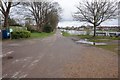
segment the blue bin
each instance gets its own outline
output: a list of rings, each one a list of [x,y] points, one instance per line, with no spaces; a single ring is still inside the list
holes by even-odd
[[[2,39],[9,39],[10,37],[10,33],[9,29],[5,29],[7,30],[2,30]]]

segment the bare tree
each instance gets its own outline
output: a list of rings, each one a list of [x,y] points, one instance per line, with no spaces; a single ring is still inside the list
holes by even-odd
[[[4,0],[0,0],[0,12],[3,14],[4,18],[4,27],[8,27],[8,21],[10,10],[12,7],[16,6],[21,2],[12,2],[12,0],[9,2]]]
[[[51,15],[52,14],[58,11],[57,5],[56,7],[53,2],[43,0],[40,2],[28,2],[23,4],[25,7],[26,5],[27,10],[28,8],[29,10],[32,14],[35,20],[37,27],[37,29],[40,31],[38,32],[42,32],[44,25],[49,23],[50,21],[49,20],[51,19],[49,19]],[[59,17],[58,15],[57,17]]]
[[[79,21],[85,21],[90,23],[93,24],[94,28],[94,38],[96,35],[96,27],[98,26],[103,22],[109,19],[113,19],[116,18],[117,12],[117,5],[115,4],[118,4],[114,1],[104,0],[97,0],[93,2],[91,2],[87,1],[83,3],[79,3],[79,6],[77,6],[78,11],[73,15],[74,18]]]

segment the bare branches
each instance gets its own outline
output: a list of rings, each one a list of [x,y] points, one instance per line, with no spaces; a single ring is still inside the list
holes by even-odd
[[[111,19],[115,17],[115,14],[117,10],[117,6],[116,8],[117,5],[115,5],[115,2],[109,2],[106,0],[104,2],[100,0],[99,0],[95,2],[91,2],[85,1],[87,2],[82,5],[81,3],[80,6],[77,7],[78,11],[77,14],[73,15],[77,17],[74,18],[80,18],[76,20],[85,21],[86,21],[90,23],[97,25],[96,26],[100,25],[100,24],[108,19]]]
[[[8,27],[8,18],[10,11],[11,7],[18,6],[16,5],[20,4],[20,2],[14,3],[16,2],[9,2],[2,0],[0,0],[0,11],[4,17],[4,27]]]
[[[82,21],[86,21],[94,25],[95,29],[97,25],[98,26],[103,22],[109,19],[111,19],[116,18],[117,8],[116,2],[111,2],[107,0],[102,1],[104,0],[96,0],[98,1],[90,2],[86,1],[86,2],[82,4],[80,3],[78,7],[77,6],[78,12],[73,15],[73,17],[77,20]]]
[[[44,1],[44,0],[40,2],[25,2],[27,3],[23,5],[27,8],[28,8],[28,10],[32,13],[32,17],[33,16],[37,26],[39,32],[40,31],[41,32],[44,26],[44,25],[49,24],[56,23],[56,25],[59,19],[57,18],[59,18],[58,13],[60,9],[59,4],[58,3],[54,3],[49,1]]]
[[[16,6],[20,4],[20,2],[15,3],[14,1],[14,5],[13,3],[11,6],[12,7]]]

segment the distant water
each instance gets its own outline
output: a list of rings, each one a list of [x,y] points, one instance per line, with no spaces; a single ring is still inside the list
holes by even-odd
[[[86,31],[82,31],[70,30],[61,29],[59,30],[64,31],[70,34],[75,35],[86,35],[88,33]],[[112,31],[114,32],[104,31],[97,31],[95,32],[102,33],[106,33],[107,36],[110,36],[109,33],[113,33],[120,34],[120,32]],[[92,31],[91,30],[90,35],[93,35],[94,33],[94,31]]]
[[[75,26],[73,27],[78,27],[84,25],[93,25],[91,24],[86,22],[72,21],[62,21],[60,22],[59,22],[58,26],[61,27],[66,27],[66,26],[70,27]],[[109,20],[105,22],[102,23],[101,26],[118,26],[118,20],[116,19],[112,20]]]

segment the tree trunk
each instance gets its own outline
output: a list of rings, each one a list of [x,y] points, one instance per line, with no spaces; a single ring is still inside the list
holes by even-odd
[[[42,32],[41,24],[37,24],[37,30],[38,32]]]
[[[5,12],[4,13],[4,17],[5,17],[4,22],[4,26],[6,29],[9,25],[7,24],[9,23],[8,20],[10,10],[12,2],[8,2],[8,6]]]
[[[5,15],[4,24],[4,28],[7,28],[8,26],[8,14]]]
[[[94,23],[94,33],[93,37],[97,36],[96,35],[96,25]]]

